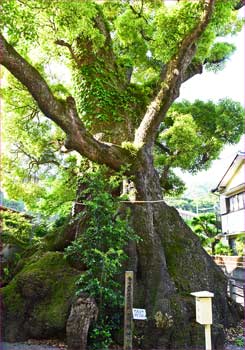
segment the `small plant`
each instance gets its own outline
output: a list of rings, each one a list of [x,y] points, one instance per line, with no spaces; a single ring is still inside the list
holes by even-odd
[[[122,142],[122,148],[126,149],[131,155],[132,157],[136,157],[137,153],[139,150],[139,148],[143,145],[139,145],[139,147],[138,147],[134,144],[130,142]]]
[[[169,328],[173,326],[173,318],[172,316],[167,314],[168,313],[162,314],[161,310],[160,312],[159,310],[155,315],[154,317],[156,326],[158,328],[162,328],[164,329]]]
[[[244,338],[241,336],[240,336],[234,340],[234,344],[237,346],[245,348],[244,347]]]

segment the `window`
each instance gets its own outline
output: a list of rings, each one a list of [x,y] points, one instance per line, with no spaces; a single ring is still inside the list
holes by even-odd
[[[242,209],[245,208],[245,192],[241,193],[237,195],[238,197],[238,209]]]
[[[245,208],[245,192],[243,192],[238,194],[237,194],[230,197],[226,198],[226,204],[227,212],[232,212],[237,211],[241,209]]]

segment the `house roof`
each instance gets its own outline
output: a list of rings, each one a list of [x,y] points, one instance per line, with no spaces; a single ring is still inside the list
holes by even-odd
[[[216,188],[211,191],[214,192],[222,192],[223,190],[227,185],[230,180],[236,172],[237,170],[244,161],[245,159],[245,152],[243,152],[239,151],[235,157],[225,173],[219,183]]]

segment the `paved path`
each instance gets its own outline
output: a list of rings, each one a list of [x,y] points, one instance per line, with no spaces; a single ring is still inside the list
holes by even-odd
[[[60,350],[65,348],[47,345],[38,345],[23,343],[9,343],[3,342],[0,346],[0,350]]]
[[[26,343],[7,343],[5,342],[0,345],[0,350],[59,350],[62,348],[52,346],[44,345],[30,345]]]

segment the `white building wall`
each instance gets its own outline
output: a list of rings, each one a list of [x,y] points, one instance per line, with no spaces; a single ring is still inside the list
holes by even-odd
[[[227,185],[224,195],[226,192],[230,192],[233,188],[235,188],[240,185],[244,183],[245,165],[245,163],[243,162],[231,179]]]
[[[222,232],[227,234],[240,233],[245,231],[245,224],[244,220],[245,216],[245,209],[244,209],[237,211],[228,213],[224,215],[223,214],[221,218],[222,226]]]

